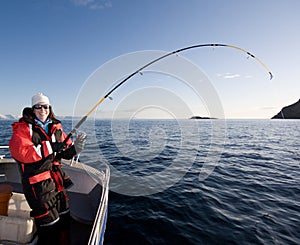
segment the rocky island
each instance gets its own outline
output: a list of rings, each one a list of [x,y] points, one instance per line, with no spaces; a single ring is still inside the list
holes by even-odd
[[[189,119],[215,119],[217,118],[205,117],[197,116],[193,116]]]
[[[279,113],[271,118],[272,119],[300,119],[300,100],[295,103],[288,106],[283,107]]]

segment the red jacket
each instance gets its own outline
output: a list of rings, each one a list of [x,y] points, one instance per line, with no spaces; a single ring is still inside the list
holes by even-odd
[[[22,121],[23,122],[15,122],[12,127],[13,131],[13,134],[10,140],[9,145],[12,157],[18,161],[25,164],[40,161],[44,158],[46,158],[53,153],[52,147],[50,142],[55,142],[55,133],[58,129],[62,131],[62,127],[61,123],[53,124],[50,131],[50,136],[44,133],[44,140],[42,140],[41,144],[35,145],[32,139],[34,130],[36,130],[32,127],[39,128],[39,126]],[[66,137],[66,133],[62,132],[60,142],[63,142]],[[67,145],[71,145],[72,141],[68,139]],[[44,132],[42,129],[38,131]]]
[[[48,125],[49,129],[49,135],[39,126],[35,122],[32,118],[22,117],[20,121],[13,124],[13,134],[9,143],[10,151],[12,156],[20,165],[20,171],[22,179],[23,190],[30,207],[32,208],[31,216],[35,218],[42,224],[47,223],[50,216],[51,205],[56,205],[53,200],[59,192],[64,193],[66,209],[68,206],[68,198],[63,188],[72,184],[72,182],[69,177],[65,174],[61,167],[60,160],[61,158],[70,159],[76,154],[75,148],[70,139],[68,140],[66,145],[71,147],[68,147],[59,153],[54,153],[52,146],[54,142],[63,142],[67,135],[62,130],[62,126],[59,121],[53,122]]]

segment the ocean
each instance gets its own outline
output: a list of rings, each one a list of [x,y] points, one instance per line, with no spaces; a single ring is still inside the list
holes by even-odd
[[[105,160],[111,168],[111,190],[109,196],[109,205],[107,225],[104,244],[266,244],[300,244],[300,129],[300,120],[226,120],[225,124],[214,125],[215,120],[141,120],[121,121],[97,120],[88,122],[82,130],[86,130],[89,138],[87,147],[81,155],[81,161],[98,168],[97,159]],[[11,134],[11,121],[0,120],[0,145],[7,145]],[[66,133],[72,128],[72,121],[62,121]],[[91,126],[92,130],[86,129]]]

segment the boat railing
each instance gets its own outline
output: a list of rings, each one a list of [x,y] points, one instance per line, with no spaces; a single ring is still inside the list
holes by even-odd
[[[7,149],[10,147],[8,146],[0,146],[0,149]],[[4,154],[0,154],[0,159],[2,159],[6,156]]]
[[[96,245],[103,244],[104,238],[104,233],[105,233],[108,208],[108,201],[109,187],[110,173],[110,169],[108,165],[106,167],[106,172],[105,177],[103,181],[103,189],[99,207],[98,208],[94,224],[92,230],[88,245]]]
[[[0,183],[5,182],[6,178],[5,173],[4,174],[1,170],[0,173]],[[10,147],[5,145],[2,146],[1,144],[0,149],[7,149]],[[1,153],[0,156],[0,160],[5,158],[5,154]]]

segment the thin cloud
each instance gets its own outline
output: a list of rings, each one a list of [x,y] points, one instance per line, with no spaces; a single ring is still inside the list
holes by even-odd
[[[69,1],[75,5],[75,6],[84,7],[89,8],[87,9],[93,10],[102,9],[112,7],[112,4],[110,0],[71,0]]]
[[[247,79],[253,78],[253,76],[249,75],[231,74],[233,73],[227,73],[223,74],[217,74],[218,77],[225,79],[232,79],[241,77]]]
[[[224,78],[226,79],[230,79],[240,77],[240,75],[238,74],[227,74],[229,75],[225,75]]]
[[[222,78],[225,79],[232,79],[237,78],[242,76],[239,74],[235,74],[227,73],[225,74],[218,74],[217,76]]]

